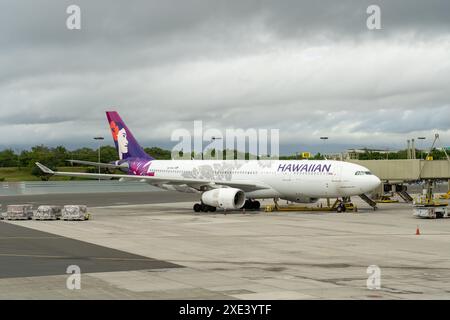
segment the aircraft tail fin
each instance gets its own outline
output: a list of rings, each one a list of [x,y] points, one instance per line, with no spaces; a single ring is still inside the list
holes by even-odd
[[[113,139],[120,159],[135,158],[141,158],[145,159],[152,160],[153,158],[149,156],[139,144],[134,137],[132,133],[125,124],[124,122],[116,111],[107,111],[106,113],[108,122],[110,127]]]

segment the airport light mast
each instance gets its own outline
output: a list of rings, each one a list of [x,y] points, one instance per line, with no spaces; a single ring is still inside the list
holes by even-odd
[[[223,138],[221,137],[216,137],[214,135],[211,139],[211,141],[220,140]],[[215,158],[217,159],[219,158],[218,154],[218,150],[215,150]],[[223,159],[223,153],[221,149],[222,155],[222,161]],[[202,161],[203,159],[203,151],[202,153]]]
[[[327,136],[323,136],[319,138],[323,141],[324,141],[324,147],[325,145],[325,141],[329,139],[329,137]],[[326,161],[327,159],[325,155],[325,150],[323,156]]]
[[[211,136],[211,141],[220,140],[223,138],[221,137],[217,137],[213,136],[212,138]],[[202,160],[204,160],[204,152],[202,147],[201,156]],[[217,158],[217,152],[219,151],[215,150],[215,154]]]
[[[101,160],[101,141],[104,140],[104,137],[100,136],[96,136],[98,137],[94,137],[93,139],[98,141],[99,142],[98,149],[98,161],[100,164]],[[101,173],[101,169],[99,165],[98,170],[99,175]],[[100,177],[98,180],[100,181]]]

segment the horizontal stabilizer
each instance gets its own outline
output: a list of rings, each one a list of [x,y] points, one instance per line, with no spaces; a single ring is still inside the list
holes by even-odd
[[[93,166],[104,168],[109,168],[113,169],[118,168],[128,168],[128,164],[126,163],[120,164],[118,165],[110,163],[101,163],[88,161],[78,160],[66,160],[72,164],[77,164]]]
[[[47,167],[43,165],[38,162],[34,163],[39,167],[40,170],[47,174],[49,174],[53,175],[55,172]]]

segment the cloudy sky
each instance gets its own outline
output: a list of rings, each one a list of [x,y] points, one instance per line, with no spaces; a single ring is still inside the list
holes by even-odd
[[[450,145],[450,1],[397,0],[257,1],[125,1],[59,0],[1,0],[0,5],[0,147],[25,148],[38,144],[63,145],[69,147],[96,146],[91,137],[101,134],[112,144],[103,111],[110,109],[118,110],[142,145],[170,147],[177,143],[170,141],[171,133],[178,128],[193,129],[193,120],[202,120],[205,128],[255,128],[280,129],[281,153],[300,151],[337,151],[350,147],[377,147],[395,149],[405,146],[407,139],[425,135],[430,143],[435,132],[439,133],[445,144]],[[368,30],[366,7],[375,3],[381,7],[381,30]],[[76,3],[81,9],[81,30],[68,30],[66,7]],[[330,136],[325,147],[319,136]]]

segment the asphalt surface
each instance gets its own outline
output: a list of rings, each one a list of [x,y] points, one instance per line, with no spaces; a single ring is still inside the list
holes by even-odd
[[[6,206],[10,204],[33,204],[35,210],[40,205],[66,205],[73,204],[86,205],[89,207],[96,207],[139,204],[167,203],[172,202],[199,201],[200,197],[198,194],[176,192],[172,191],[153,191],[149,192],[121,192],[99,193],[54,194],[32,195],[0,196],[0,203],[3,207],[3,211],[6,210]]]
[[[80,267],[82,273],[121,271],[169,268],[179,267],[178,265],[171,263],[125,252],[72,239],[11,224],[4,222],[0,222],[0,278],[9,278],[56,275],[66,274],[67,266],[76,265]]]
[[[122,271],[149,269],[171,268],[179,266],[171,263],[137,255],[60,236],[15,225],[0,221],[0,278],[8,278],[42,276],[66,274],[67,266],[76,265],[80,267],[82,273]],[[0,203],[4,212],[8,204],[33,204],[34,210],[40,205],[50,204],[54,205],[81,204],[92,207],[115,206],[119,205],[163,203],[185,201],[198,201],[198,195],[164,191],[154,192],[124,192],[73,194],[22,195],[14,196],[0,196]]]

